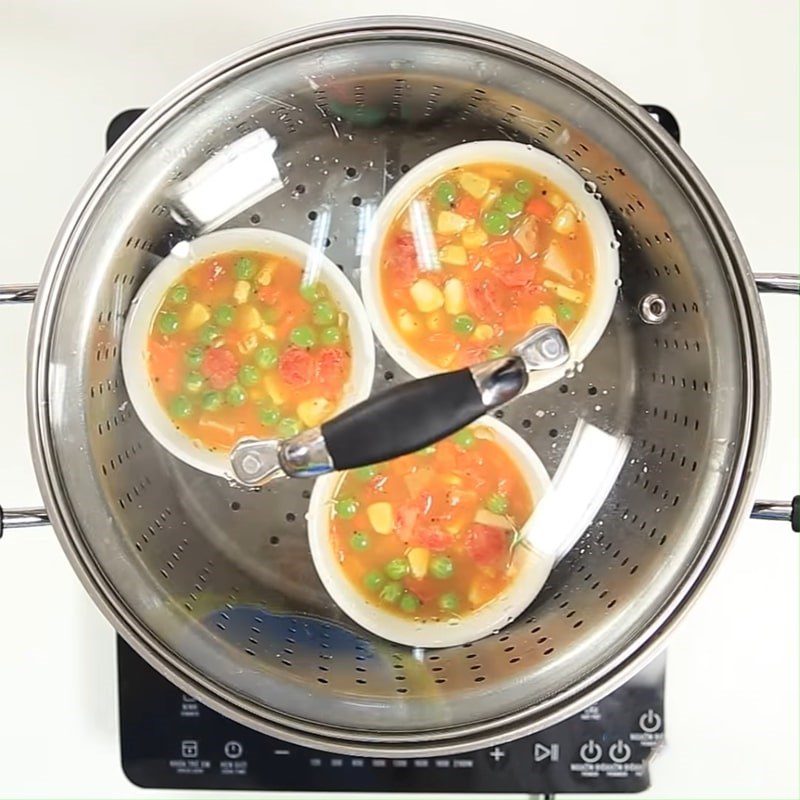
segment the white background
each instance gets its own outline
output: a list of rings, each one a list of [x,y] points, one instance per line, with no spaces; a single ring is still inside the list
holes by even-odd
[[[214,0],[210,2],[0,0],[0,233],[0,282],[36,282],[57,228],[85,178],[102,155],[105,125],[121,109],[149,104],[193,72],[256,39],[327,18],[398,11],[452,17],[512,30],[571,56],[601,74],[642,102],[657,102],[673,110],[682,125],[684,147],[715,188],[730,215],[756,271],[798,270],[798,16],[796,0],[643,2],[639,0],[480,0],[408,0],[403,4],[370,0],[340,0],[334,5],[291,0]],[[667,725],[669,745],[654,764],[652,798],[798,798],[798,642],[798,539],[784,525],[745,523],[729,556],[669,648]],[[113,634],[84,595],[49,529],[6,533],[0,551],[0,797],[166,797],[167,792],[144,792],[127,783],[119,767]],[[798,300],[789,296],[765,299],[774,374],[771,428],[759,496],[787,498],[799,489]],[[0,459],[0,501],[7,506],[35,504],[38,498],[25,435],[24,369],[28,308],[3,308],[0,318],[4,378],[0,395],[4,458]]]

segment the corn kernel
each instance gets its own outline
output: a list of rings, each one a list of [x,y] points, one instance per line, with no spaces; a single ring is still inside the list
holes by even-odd
[[[198,328],[210,319],[210,313],[206,307],[199,303],[194,303],[184,317],[184,328],[187,330],[193,330]]]
[[[436,231],[440,234],[447,235],[452,235],[460,233],[464,229],[468,223],[467,218],[450,211],[443,211],[438,214]]]
[[[429,312],[434,311],[442,307],[444,303],[444,297],[442,291],[433,283],[429,280],[424,278],[416,281],[411,287],[410,292],[411,296],[418,309],[423,312]]]
[[[473,338],[477,341],[487,341],[493,338],[494,333],[491,325],[483,323],[477,326],[473,333]]]
[[[473,224],[466,228],[461,235],[461,239],[462,243],[466,249],[471,250],[477,249],[485,245],[488,241],[488,234],[480,227]]]
[[[542,305],[535,310],[532,315],[531,320],[531,325],[543,325],[545,324],[552,325],[556,324],[557,319],[555,311],[550,306]]]
[[[233,297],[237,304],[243,304],[248,300],[251,289],[250,283],[244,280],[240,280],[235,283],[233,293]]]
[[[423,329],[417,316],[405,309],[401,309],[398,311],[397,318],[398,326],[404,333],[413,335],[418,333]]]
[[[439,250],[439,260],[443,263],[458,266],[463,266],[467,264],[467,254],[465,248],[459,245],[454,245],[446,245]]]
[[[420,579],[425,577],[427,573],[430,557],[430,553],[428,549],[423,547],[414,547],[409,550],[407,554],[407,559],[409,563],[410,570],[414,578]]]
[[[329,400],[320,397],[303,401],[297,405],[297,415],[307,428],[311,428],[321,424],[330,414],[333,408],[333,404]]]
[[[479,199],[485,196],[489,189],[491,184],[489,179],[481,175],[468,171],[460,174],[458,180],[459,183],[464,190],[474,198]]]
[[[393,530],[394,524],[394,512],[391,503],[382,501],[375,503],[369,505],[366,510],[367,516],[371,526],[378,534],[389,534]]]
[[[445,310],[448,314],[455,315],[463,313],[466,309],[466,292],[463,282],[457,278],[449,278],[444,285],[444,306]]]

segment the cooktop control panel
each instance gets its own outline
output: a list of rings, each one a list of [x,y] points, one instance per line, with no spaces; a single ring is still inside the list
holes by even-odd
[[[337,792],[512,793],[543,794],[597,792],[637,793],[649,787],[648,762],[664,739],[664,660],[659,660],[616,692],[563,723],[514,742],[463,754],[422,758],[373,758],[337,755],[296,746],[250,730],[214,712],[170,684],[120,640],[118,656],[122,766],[130,781],[145,788],[230,789]]]

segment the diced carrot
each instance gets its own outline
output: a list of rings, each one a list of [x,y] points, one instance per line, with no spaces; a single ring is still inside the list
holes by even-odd
[[[176,344],[171,343],[163,344],[152,338],[149,344],[149,367],[152,378],[159,383],[160,387],[165,391],[174,392],[180,388],[180,367],[182,351]]]
[[[520,252],[518,246],[512,238],[504,238],[489,245],[488,250],[489,255],[493,263],[498,264],[513,264],[518,259]]]
[[[527,202],[525,207],[525,211],[527,214],[531,214],[549,223],[553,220],[554,208],[544,199],[540,197],[536,197]]]
[[[480,204],[477,199],[469,195],[463,195],[457,202],[454,209],[456,213],[462,216],[474,219],[478,217],[480,213]]]

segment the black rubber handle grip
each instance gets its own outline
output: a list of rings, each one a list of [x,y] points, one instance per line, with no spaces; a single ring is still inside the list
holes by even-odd
[[[323,424],[321,430],[336,470],[350,469],[388,460],[423,448],[453,433],[484,414],[490,408],[484,404],[469,368],[404,383],[364,401]]]
[[[800,532],[800,495],[796,495],[792,501],[791,512],[791,516],[790,520],[792,529],[795,532]]]

